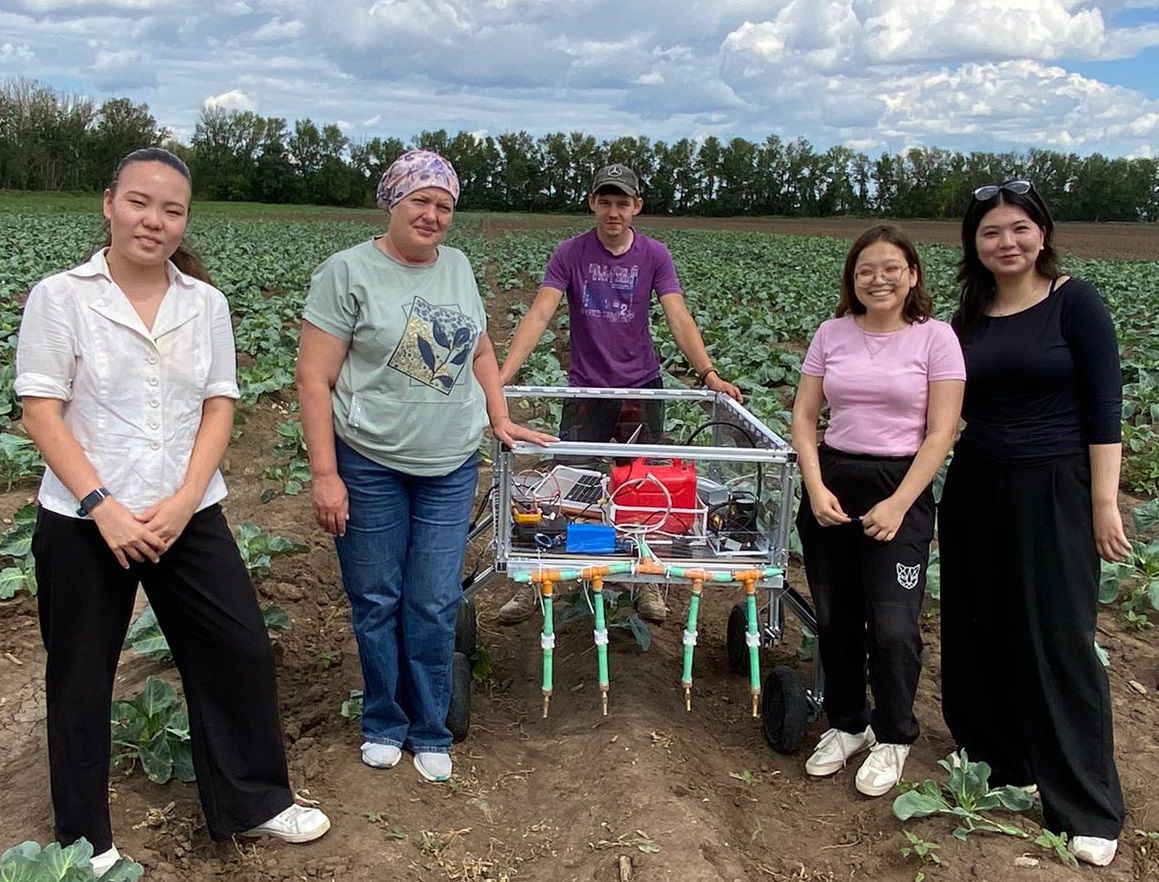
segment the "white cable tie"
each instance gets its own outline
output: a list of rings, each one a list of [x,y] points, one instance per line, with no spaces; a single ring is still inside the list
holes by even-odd
[[[554,649],[555,645],[555,635],[554,634],[541,634],[541,648],[545,650],[550,649]]]
[[[683,635],[683,645],[688,646],[697,646],[698,631],[694,631],[684,630]]]
[[[609,643],[608,629],[594,631],[594,641],[596,646],[607,646]]]
[[[751,648],[754,647],[760,647],[761,643],[761,638],[759,633],[746,633],[746,645]]]

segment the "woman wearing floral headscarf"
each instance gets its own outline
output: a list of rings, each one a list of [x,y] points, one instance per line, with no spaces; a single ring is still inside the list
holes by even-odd
[[[349,597],[364,679],[362,760],[369,766],[388,769],[400,761],[402,748],[413,752],[415,768],[429,781],[446,781],[451,775],[451,734],[445,723],[450,701],[455,618],[461,599],[461,570],[477,474],[476,451],[487,423],[500,441],[549,442],[553,437],[513,424],[509,416],[474,274],[463,252],[441,245],[452,221],[460,185],[451,163],[432,151],[408,151],[384,173],[377,191],[378,205],[389,212],[387,233],[333,255],[314,272],[304,314],[297,371],[303,428],[309,452],[315,517],[322,528],[334,536],[345,588]]]

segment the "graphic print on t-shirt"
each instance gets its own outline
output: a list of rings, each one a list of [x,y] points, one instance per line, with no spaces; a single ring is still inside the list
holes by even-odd
[[[419,383],[449,395],[469,363],[474,344],[481,330],[475,321],[454,308],[431,304],[416,296],[410,305],[407,323],[400,341],[387,364]]]
[[[584,315],[618,323],[630,323],[635,316],[633,299],[640,271],[638,265],[627,266],[607,265],[593,262],[588,265],[587,277],[581,295],[581,310]]]

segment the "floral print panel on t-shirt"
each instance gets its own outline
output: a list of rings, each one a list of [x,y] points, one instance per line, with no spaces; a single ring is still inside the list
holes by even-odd
[[[469,364],[481,330],[475,321],[455,308],[432,304],[416,296],[411,304],[405,332],[387,364],[419,383],[432,388],[449,396]]]

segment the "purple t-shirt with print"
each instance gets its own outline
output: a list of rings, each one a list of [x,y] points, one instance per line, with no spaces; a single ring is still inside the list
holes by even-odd
[[[631,247],[622,255],[612,255],[599,240],[595,229],[559,244],[551,256],[542,285],[565,292],[569,307],[571,363],[568,382],[573,386],[638,388],[661,375],[650,332],[649,311],[653,290],[659,296],[682,292],[670,252],[664,244],[635,231]]]

